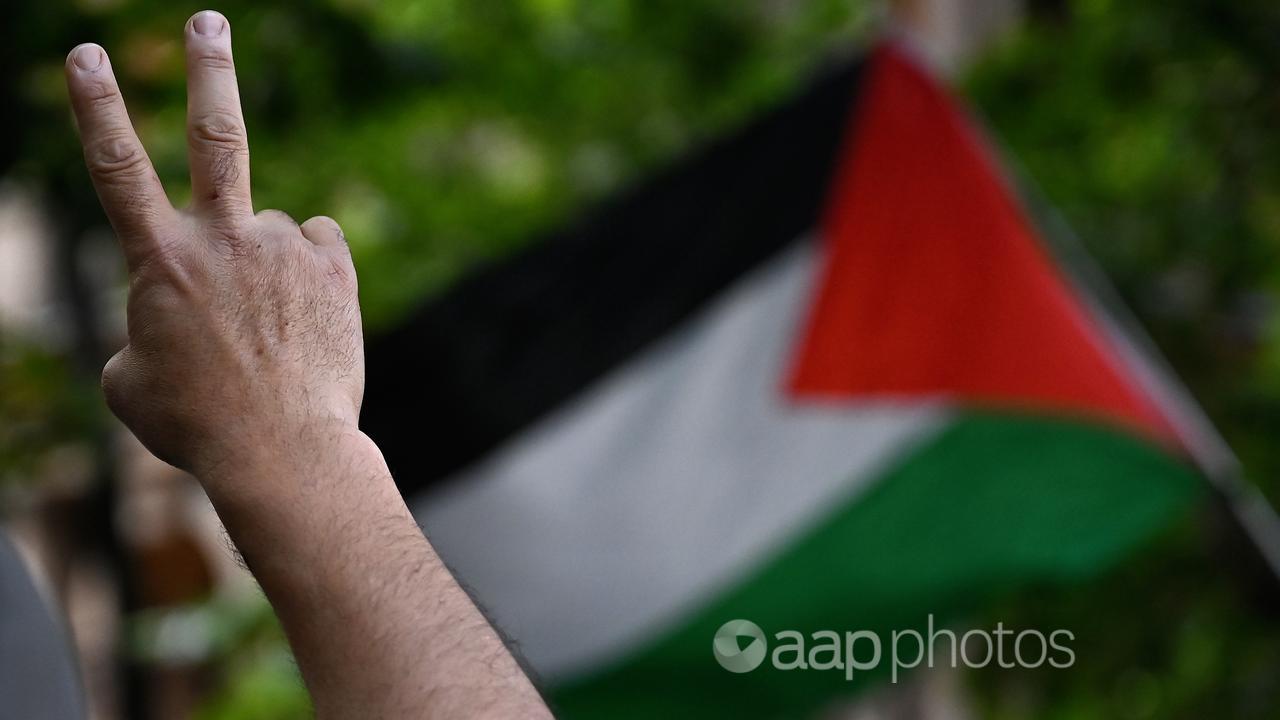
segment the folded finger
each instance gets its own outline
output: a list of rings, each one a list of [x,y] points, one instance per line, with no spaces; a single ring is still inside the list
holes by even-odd
[[[339,225],[331,218],[324,216],[316,216],[305,221],[300,227],[302,234],[315,245],[323,247],[341,247],[345,245],[345,237]]]

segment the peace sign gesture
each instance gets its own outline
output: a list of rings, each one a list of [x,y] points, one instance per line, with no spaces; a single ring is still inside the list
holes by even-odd
[[[188,104],[187,134],[193,199],[184,211],[172,207],[143,147],[133,129],[106,51],[94,44],[79,45],[67,56],[66,75],[89,172],[125,255],[130,274],[128,318],[129,343],[107,366],[102,380],[110,407],[156,455],[195,472],[246,446],[329,422],[355,428],[363,389],[363,352],[354,268],[340,229],[330,218],[318,217],[299,225],[281,211],[252,212],[249,149],[234,68],[229,24],[222,15],[208,10],[194,16],[185,27]]]
[[[191,18],[185,29],[189,92],[187,133],[194,200],[187,210],[173,209],[132,127],[104,49],[91,43],[74,48],[66,61],[67,80],[91,177],[123,249],[129,269],[128,344],[104,369],[103,385],[109,407],[153,453],[199,478],[233,540],[279,614],[320,717],[551,718],[547,708],[498,637],[423,537],[375,444],[357,428],[364,381],[363,346],[354,267],[339,227],[327,217],[312,218],[299,226],[281,211],[252,212],[248,141],[235,77],[229,25],[221,14],[205,11]]]

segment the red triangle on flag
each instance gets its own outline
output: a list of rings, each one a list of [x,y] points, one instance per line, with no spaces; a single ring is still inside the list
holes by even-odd
[[[973,406],[1026,409],[1080,415],[1115,422],[1168,443],[1178,444],[1169,422],[1127,372],[1117,353],[1043,246],[1008,187],[982,137],[944,89],[899,48],[885,44],[872,55],[869,82],[854,114],[822,225],[824,264],[788,382],[791,396],[802,399],[877,396],[940,396]]]

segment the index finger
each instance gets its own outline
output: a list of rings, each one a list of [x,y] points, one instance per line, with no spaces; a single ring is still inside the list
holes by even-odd
[[[167,215],[174,212],[150,161],[130,122],[109,58],[101,47],[91,43],[78,46],[68,55],[65,68],[70,98],[80,132],[86,164],[104,209],[117,234],[131,268],[136,267],[141,257],[154,246]]]

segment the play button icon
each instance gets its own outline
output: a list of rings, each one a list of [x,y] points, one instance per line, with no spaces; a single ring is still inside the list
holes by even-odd
[[[713,639],[713,653],[718,663],[725,669],[734,673],[744,673],[752,671],[762,663],[767,652],[767,645],[764,633],[759,626],[749,620],[737,619],[727,622],[719,628]]]

